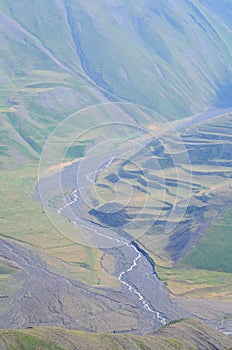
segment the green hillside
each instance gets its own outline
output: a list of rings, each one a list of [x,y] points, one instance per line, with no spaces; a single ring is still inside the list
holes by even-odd
[[[165,350],[178,349],[195,349],[214,350],[216,349],[225,350],[232,346],[232,340],[228,337],[217,331],[196,321],[190,320],[183,320],[167,325],[154,334],[149,334],[145,336],[139,336],[112,334],[97,334],[84,332],[63,330],[56,328],[35,328],[22,331],[0,331],[0,343],[2,349],[11,350],[21,350],[26,349],[35,350],[39,349],[60,350],[87,350],[91,349],[98,350],[105,350],[112,349],[119,350],[123,349],[130,350],[144,350],[161,349]]]
[[[232,208],[229,208],[218,220],[213,223],[200,240],[195,248],[189,252],[182,262],[186,267],[186,265],[195,267],[199,269],[206,269],[210,270],[219,271],[232,272],[232,248],[231,244]]]
[[[0,49],[1,83],[0,110],[4,116],[2,129],[6,145],[3,149],[4,154],[9,152],[9,148],[17,151],[27,158],[37,158],[48,134],[59,121],[80,108],[110,99],[128,101],[149,107],[170,119],[175,119],[190,115],[212,106],[229,106],[231,99],[230,90],[232,82],[231,71],[231,54],[232,46],[228,23],[226,17],[228,2],[224,0],[219,4],[197,1],[193,3],[189,1],[167,2],[152,5],[147,1],[129,1],[126,5],[103,2],[98,4],[89,2],[62,1],[58,4],[55,0],[38,2],[24,0],[20,2],[0,0],[2,44]]]

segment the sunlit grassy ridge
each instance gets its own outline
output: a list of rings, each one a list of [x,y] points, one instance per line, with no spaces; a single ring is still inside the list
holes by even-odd
[[[0,336],[1,345],[5,346],[6,350],[16,349],[15,350],[31,349],[29,350],[41,349],[60,350],[64,349],[68,350],[79,349],[85,350],[90,349],[98,349],[105,350],[112,349],[118,350],[125,349],[129,350],[136,349],[141,350],[162,349],[166,350],[175,349],[204,349],[209,350],[217,348],[224,349],[228,349],[232,344],[232,342],[230,338],[196,321],[186,320],[171,323],[153,334],[149,334],[145,336],[122,335],[116,334],[100,334],[75,331],[70,331],[57,328],[47,328],[43,327],[30,329],[22,331],[1,331]]]

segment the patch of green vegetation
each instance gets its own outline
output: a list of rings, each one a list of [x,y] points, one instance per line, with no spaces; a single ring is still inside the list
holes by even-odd
[[[94,140],[85,140],[83,141],[79,141],[79,144],[70,146],[65,155],[65,160],[72,160],[74,159],[83,157],[85,155],[86,147],[94,143]]]
[[[17,270],[18,269],[13,266],[8,262],[8,263],[4,261],[1,261],[0,259],[0,275],[12,274],[13,273],[17,271]]]
[[[176,295],[185,295],[191,297],[214,298],[220,297],[221,298],[228,298],[232,287],[232,274],[223,272],[212,271],[200,269],[190,268],[175,268],[161,267],[156,264],[156,268],[160,278],[171,292]]]
[[[232,273],[232,211],[232,207],[226,211],[215,223],[211,224],[210,228],[206,231],[197,244],[186,256],[180,264],[180,266],[191,266],[200,269],[218,271]]]
[[[134,341],[140,350],[151,350],[151,348],[144,344],[142,341],[135,339]]]
[[[172,346],[177,349],[183,349],[183,346],[180,341],[176,340],[172,338],[168,338],[166,339],[170,344],[170,346]]]
[[[41,339],[38,338],[32,335],[27,334],[23,334],[25,333],[18,331],[20,332],[13,332],[15,345],[11,346],[10,344],[8,347],[9,350],[16,350],[14,349],[23,350],[29,350],[27,349],[34,350],[39,350],[37,349],[44,350],[63,350],[65,349],[58,346],[51,342]]]
[[[54,195],[54,196],[50,198],[48,203],[51,207],[56,208],[58,208],[62,206],[61,204],[65,197],[70,194],[70,192],[66,192],[58,195]]]
[[[231,319],[232,318],[232,314],[228,315],[224,315],[223,318],[225,320]]]
[[[40,154],[42,149],[38,142],[34,141],[38,139],[39,135],[38,131],[34,127],[31,122],[27,121],[26,126],[25,123],[20,117],[13,113],[9,113],[8,115],[8,119],[11,124],[13,127],[19,134],[29,145],[33,150],[39,154]]]
[[[84,262],[76,262],[75,265],[77,265],[81,267],[86,269],[91,270],[91,267],[88,263]]]
[[[71,146],[68,150],[65,155],[65,159],[72,159],[70,160],[77,158],[83,157],[85,153],[85,150],[86,146],[84,145],[74,145],[76,146]]]
[[[157,266],[157,270],[159,271],[162,276],[162,279],[165,281],[172,277],[172,280],[181,281],[191,281],[198,284],[205,284],[205,283],[213,285],[223,284],[223,282],[226,284],[232,284],[232,274],[213,271],[204,270],[200,270],[192,268],[169,268],[161,267]]]

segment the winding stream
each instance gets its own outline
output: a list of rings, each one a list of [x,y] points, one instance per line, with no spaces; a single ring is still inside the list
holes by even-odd
[[[153,310],[142,294],[134,287],[128,283],[124,280],[123,281],[123,277],[137,267],[138,262],[141,258],[142,257],[142,253],[138,251],[138,249],[132,244],[103,234],[97,231],[97,229],[88,226],[84,221],[84,220],[79,219],[80,222],[82,226],[84,226],[89,229],[94,231],[96,235],[104,236],[104,238],[116,241],[116,242],[121,244],[126,245],[129,250],[132,249],[136,252],[136,256],[131,265],[129,268],[121,272],[118,277],[119,282],[125,286],[130,292],[134,293],[139,300],[142,304],[145,310],[153,314],[153,318],[155,318],[159,320],[163,325],[167,323],[166,319],[165,318],[161,316],[160,312],[158,311]],[[78,189],[76,189],[70,194],[73,198],[67,203],[62,207],[57,210],[57,214],[61,214],[64,209],[70,206],[78,201],[79,197],[78,193]],[[92,182],[93,181],[89,179],[92,174],[92,173],[85,176],[87,177],[88,181]],[[110,165],[111,164],[113,160],[112,159],[108,162],[106,167]],[[78,223],[72,220],[72,224],[77,225],[78,225]],[[103,169],[104,168],[99,169],[102,171]]]

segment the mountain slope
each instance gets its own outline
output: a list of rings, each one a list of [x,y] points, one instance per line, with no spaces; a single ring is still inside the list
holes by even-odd
[[[199,322],[187,319],[167,325],[155,333],[144,336],[121,335],[115,334],[98,334],[74,331],[69,331],[56,328],[35,328],[22,331],[0,331],[0,340],[2,348],[7,350],[13,348],[16,350],[28,349],[32,350],[37,349],[49,349],[60,350],[64,349],[69,350],[87,350],[91,349],[100,350],[116,349],[118,350],[122,349],[131,350],[142,349],[146,350],[157,349],[169,350],[174,349],[222,350],[229,349],[232,345],[232,340],[228,337],[204,325]]]
[[[178,118],[192,114],[214,105],[229,105],[231,100],[230,90],[232,81],[231,70],[231,25],[225,15],[228,4],[225,0],[213,5],[206,1],[202,3],[198,1],[164,1],[152,5],[147,0],[114,4],[106,0],[100,4],[60,0],[44,1],[39,3],[35,1],[18,3],[7,0],[0,0],[1,22],[0,26],[2,42],[0,51],[3,86],[1,97],[2,108],[6,108],[8,99],[24,106],[26,110],[21,115],[31,114],[33,119],[37,120],[41,110],[51,118],[51,114],[57,113],[55,106],[49,111],[39,95],[50,98],[48,88],[62,99],[62,91],[58,89],[64,85],[69,99],[75,101],[74,90],[79,89],[83,84],[89,87],[95,87],[110,99],[117,100],[125,100],[147,106],[169,118]],[[58,113],[65,117],[64,109],[60,106]],[[84,96],[95,94],[87,89]],[[50,82],[51,76],[47,71],[53,72],[53,78]],[[46,74],[41,76],[41,70]],[[76,109],[82,106],[77,104]]]

